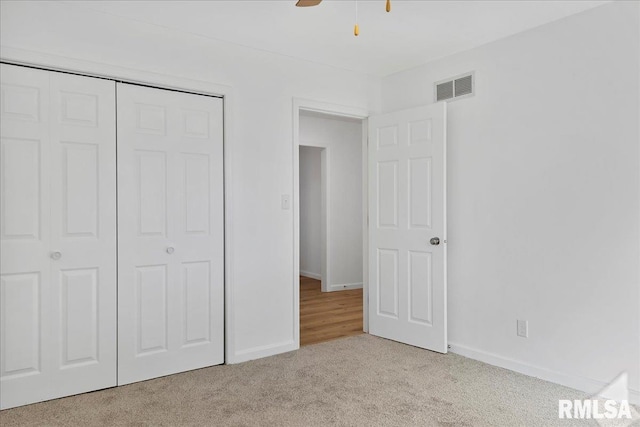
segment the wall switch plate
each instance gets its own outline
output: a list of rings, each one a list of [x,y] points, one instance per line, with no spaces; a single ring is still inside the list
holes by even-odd
[[[517,320],[517,335],[521,337],[528,338],[528,321],[524,320]]]
[[[290,208],[290,196],[286,194],[284,195],[282,195],[281,202],[281,206],[282,210],[289,210]]]

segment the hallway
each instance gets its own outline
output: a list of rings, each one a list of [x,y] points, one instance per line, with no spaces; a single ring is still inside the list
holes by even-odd
[[[300,281],[300,346],[318,343],[344,337],[358,335],[363,333],[363,289],[357,289],[333,292],[321,292],[321,281],[301,276]]]

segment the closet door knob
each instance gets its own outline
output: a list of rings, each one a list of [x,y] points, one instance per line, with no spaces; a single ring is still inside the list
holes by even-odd
[[[169,254],[173,254],[175,250],[174,247],[167,247],[166,251],[168,255]]]
[[[56,260],[56,261],[61,259],[62,255],[62,253],[57,251],[55,252],[51,252],[50,257],[51,259]]]

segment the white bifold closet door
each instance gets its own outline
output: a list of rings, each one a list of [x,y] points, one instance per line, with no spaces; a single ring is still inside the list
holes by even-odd
[[[124,384],[179,372],[223,363],[224,304],[223,170],[222,99],[126,84],[117,84],[118,134],[118,384]]]
[[[116,385],[116,191],[115,82],[3,64],[0,69],[2,90],[1,108],[0,211],[1,220],[0,251],[0,405],[2,409]]]

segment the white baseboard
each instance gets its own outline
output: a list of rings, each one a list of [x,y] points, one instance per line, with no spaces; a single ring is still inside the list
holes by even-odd
[[[462,356],[530,376],[578,390],[586,393],[590,396],[594,395],[608,385],[606,382],[583,377],[569,375],[539,367],[533,365],[462,345],[450,342],[450,347],[449,351]],[[629,402],[640,406],[640,391],[629,389]]]
[[[299,349],[296,345],[295,341],[286,341],[288,342],[279,343],[256,347],[244,350],[237,351],[234,356],[229,359],[232,359],[226,362],[229,364],[235,364],[283,353]]]
[[[318,280],[322,280],[321,274],[314,273],[306,271],[300,270],[299,273],[300,276],[303,276]]]
[[[361,281],[360,283],[340,284],[338,284],[330,285],[328,290],[329,292],[346,290],[355,289],[359,289],[363,288],[363,284]]]

